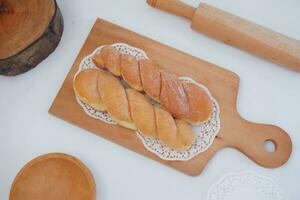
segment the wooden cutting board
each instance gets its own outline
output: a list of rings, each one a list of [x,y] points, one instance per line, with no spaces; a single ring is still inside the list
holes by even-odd
[[[271,125],[258,124],[247,121],[240,117],[236,108],[236,102],[239,85],[239,77],[235,74],[222,68],[202,60],[194,57],[150,39],[98,18],[92,29],[63,84],[49,111],[51,114],[118,144],[159,162],[176,169],[189,175],[195,176],[201,173],[207,163],[216,152],[226,147],[231,147],[236,149],[243,153],[259,165],[270,168],[278,167],[284,164],[289,158],[292,148],[292,143],[290,137],[285,131],[278,127]],[[87,115],[76,101],[72,86],[72,81],[82,59],[89,54],[96,48],[102,45],[107,45],[119,42],[126,43],[144,50],[150,58],[157,62],[161,68],[168,70],[180,76],[188,76],[200,83],[206,85],[218,102],[220,106],[221,129],[213,144],[207,151],[188,161],[165,161],[145,149],[143,145],[134,132],[120,126],[107,124],[99,120],[93,119]],[[264,148],[264,143],[270,140],[275,144],[275,152],[269,152]]]

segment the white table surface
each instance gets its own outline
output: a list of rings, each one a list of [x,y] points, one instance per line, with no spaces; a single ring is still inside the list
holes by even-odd
[[[18,171],[29,161],[39,155],[51,152],[64,152],[75,156],[81,160],[89,167],[93,174],[97,185],[97,199],[113,200],[120,199],[143,200],[164,199],[180,200],[184,199],[195,200],[205,199],[209,187],[226,173],[247,170],[251,170],[270,177],[275,180],[291,200],[298,200],[300,196],[299,184],[300,174],[300,73],[295,73],[204,36],[190,29],[190,23],[186,20],[158,11],[148,6],[144,0],[57,0],[64,16],[65,28],[61,42],[56,51],[52,54],[36,68],[22,75],[15,77],[0,77],[0,199],[8,199],[11,184]],[[225,149],[216,154],[199,177],[190,177],[110,142],[48,114],[48,110],[90,30],[97,17],[107,20],[163,43],[223,67],[236,73],[240,76],[241,80],[237,106],[241,116],[251,121],[275,124],[286,130],[291,136],[293,143],[293,152],[288,162],[282,167],[275,169],[267,169],[259,166],[237,151],[232,149]],[[232,1],[218,0],[205,0],[210,4],[300,40],[300,0],[253,0],[249,1],[239,0]],[[185,0],[192,5],[197,6],[199,0]]]

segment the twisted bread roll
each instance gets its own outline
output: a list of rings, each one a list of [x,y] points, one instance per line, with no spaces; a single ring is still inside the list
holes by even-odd
[[[135,130],[139,129],[145,136],[158,137],[162,143],[174,149],[181,150],[188,148],[193,143],[195,136],[192,129],[185,121],[173,118],[170,113],[160,108],[158,108],[149,103],[144,95],[132,89],[125,89],[117,78],[101,70],[93,69],[82,70],[75,78],[73,85],[75,93],[81,100],[98,110],[103,111],[107,111],[114,120],[120,125],[127,128]]]
[[[172,114],[176,118],[183,119],[191,124],[196,125],[210,118],[212,111],[212,103],[209,97],[205,91],[191,83],[181,83],[176,75],[159,68],[155,62],[149,59],[138,60],[134,57],[126,54],[122,54],[116,49],[110,46],[102,48],[101,52],[93,57],[93,61],[99,68],[106,69],[116,76],[121,76],[129,86],[138,91],[145,91],[145,93],[153,99],[161,104],[163,108]]]

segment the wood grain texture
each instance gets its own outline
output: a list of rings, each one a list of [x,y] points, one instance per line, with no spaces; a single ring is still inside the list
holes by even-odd
[[[292,148],[292,144],[289,136],[285,131],[277,127],[270,125],[255,124],[242,119],[239,115],[236,108],[236,102],[239,85],[239,77],[235,74],[222,68],[191,56],[172,48],[147,38],[125,29],[100,19],[98,19],[92,29],[87,39],[73,65],[54,101],[49,111],[52,114],[60,118],[107,139],[152,159],[174,168],[180,171],[193,176],[200,174],[213,155],[222,148],[229,147],[235,148],[242,152],[255,162],[263,166],[271,168],[278,167],[285,163],[289,158]],[[122,42],[143,49],[151,59],[158,63],[160,67],[181,76],[187,76],[192,78],[196,81],[207,86],[220,105],[221,129],[213,144],[208,150],[196,157],[188,161],[165,161],[145,149],[143,145],[134,132],[116,125],[110,125],[95,119],[88,117],[76,101],[72,86],[72,81],[82,59],[96,48],[102,45],[108,45],[118,42]],[[264,142],[271,139],[276,145],[276,151],[272,153],[267,152],[264,148]]]
[[[188,19],[192,20],[194,14],[196,10],[195,8],[187,4],[177,0],[147,0],[147,3],[152,6],[159,9],[163,10]]]
[[[259,25],[237,16],[231,14],[204,3],[201,3],[193,17],[192,24],[192,28],[211,37],[215,38],[225,43],[236,47],[268,60],[274,63],[295,71],[300,72],[300,41],[289,37]]]
[[[58,153],[53,153],[40,156],[26,164],[17,175],[12,185],[9,200],[31,200],[35,199],[52,200],[64,200],[68,199],[77,200],[96,200],[96,188],[94,180],[88,168],[79,160],[69,155]]]
[[[0,17],[0,74],[11,76],[23,73],[31,69],[37,65],[55,50],[61,38],[63,30],[63,19],[61,13],[54,0],[48,0],[44,1],[38,0],[23,0],[19,1],[11,0],[1,0],[2,13]]]
[[[252,22],[219,9],[204,3],[201,3],[197,9],[188,5],[178,0],[147,0],[148,4],[156,8],[191,20],[193,29],[223,42],[241,49],[258,56],[266,59],[274,63],[295,71],[300,72],[300,41],[276,32]]]

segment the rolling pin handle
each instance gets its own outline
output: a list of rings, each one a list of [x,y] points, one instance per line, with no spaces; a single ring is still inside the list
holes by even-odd
[[[182,17],[192,20],[195,12],[196,10],[197,9],[189,5],[178,0],[147,0],[147,3],[153,7]]]

